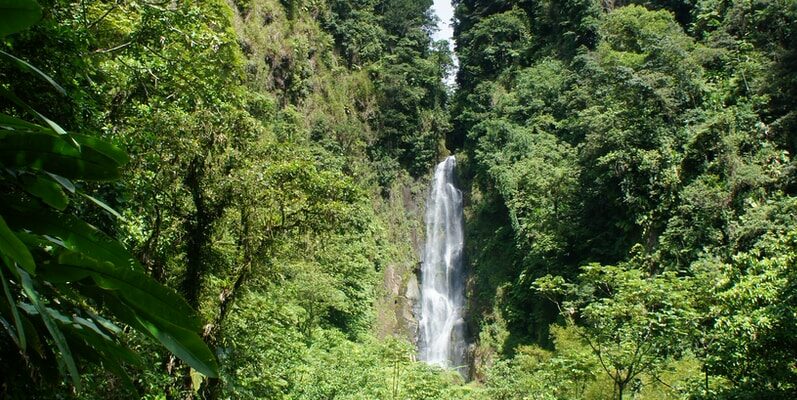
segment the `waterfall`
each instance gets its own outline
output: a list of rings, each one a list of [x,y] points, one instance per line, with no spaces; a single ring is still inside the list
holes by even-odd
[[[465,277],[463,265],[463,230],[462,193],[454,185],[454,170],[457,162],[453,156],[450,156],[437,165],[426,206],[426,241],[421,269],[421,286],[419,358],[430,364],[457,369],[466,376],[465,354],[466,350],[464,315],[464,287]]]

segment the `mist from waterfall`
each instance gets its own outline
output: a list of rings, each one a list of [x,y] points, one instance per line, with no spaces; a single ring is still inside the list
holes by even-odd
[[[454,186],[456,161],[454,156],[450,156],[437,165],[426,205],[426,240],[421,269],[421,291],[419,353],[419,358],[428,363],[450,368],[456,368],[466,376],[466,349],[464,315],[465,299],[464,295],[465,277],[463,262],[463,229],[462,192]]]

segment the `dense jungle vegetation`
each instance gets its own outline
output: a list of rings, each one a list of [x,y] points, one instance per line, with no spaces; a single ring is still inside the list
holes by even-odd
[[[429,0],[0,0],[0,325],[0,397],[12,399],[625,399],[791,399],[797,396],[797,186],[797,0],[554,0],[455,1],[456,88],[446,87],[442,78],[455,70],[448,44],[430,39],[436,23]],[[438,160],[455,153],[466,207],[470,377],[415,361],[412,288],[423,242],[423,208],[430,171]]]

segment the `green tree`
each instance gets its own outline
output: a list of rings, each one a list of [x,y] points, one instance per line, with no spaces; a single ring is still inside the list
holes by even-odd
[[[668,359],[677,358],[686,350],[685,339],[689,338],[696,321],[691,290],[693,283],[691,279],[679,277],[674,273],[668,272],[651,276],[630,263],[622,266],[606,266],[595,264],[586,266],[575,284],[565,284],[561,277],[548,276],[535,282],[536,288],[556,301],[558,295],[566,294],[570,299],[559,303],[563,314],[572,323],[577,321],[584,325],[580,335],[592,351],[602,369],[614,383],[613,398],[622,399],[628,388],[640,374],[658,375]]]
[[[710,376],[726,377],[733,386],[719,391],[729,398],[788,398],[794,390],[797,379],[789,360],[793,360],[795,356],[795,317],[793,311],[795,304],[793,259],[795,255],[795,234],[790,230],[766,234],[751,250],[738,253],[727,263],[714,259],[702,259],[693,267],[696,274],[695,278],[702,288],[699,293],[702,300],[701,308],[705,329],[700,341],[704,344],[705,370],[705,384],[702,388],[707,394],[718,389],[709,385]]]
[[[501,72],[510,67],[521,65],[529,48],[532,37],[528,24],[526,15],[521,9],[514,9],[500,14],[492,15],[480,21],[470,29],[459,36],[458,49],[458,56],[461,62],[458,81],[466,90],[474,85],[478,80],[495,78]]]

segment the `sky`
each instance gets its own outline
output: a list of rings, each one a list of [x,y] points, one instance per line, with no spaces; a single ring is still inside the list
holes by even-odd
[[[439,30],[433,35],[433,39],[438,40],[448,40],[452,52],[454,51],[453,30],[452,22],[453,16],[453,8],[450,0],[435,0],[432,8],[439,19]],[[459,64],[454,56],[455,68],[445,80],[447,85],[452,86],[455,84],[456,68]]]
[[[453,9],[451,4],[451,0],[434,0],[433,9],[440,20],[439,25],[440,30],[434,34],[434,40],[448,40],[453,47],[452,35],[453,37],[453,28],[451,24],[453,16]]]

